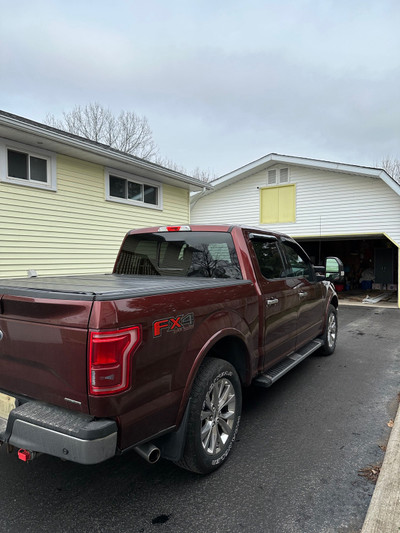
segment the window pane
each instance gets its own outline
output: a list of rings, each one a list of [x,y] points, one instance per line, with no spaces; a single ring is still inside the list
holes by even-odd
[[[139,241],[135,249],[135,253],[138,254],[147,256],[152,261],[156,262],[157,258],[158,249],[157,246],[158,246],[156,241],[142,240],[143,241]]]
[[[209,252],[211,255],[213,260],[222,260],[226,261],[230,263],[231,261],[228,245],[227,243],[211,243],[208,247]]]
[[[23,153],[10,150],[8,150],[8,177],[15,177],[23,179],[28,179],[27,163],[28,159],[28,155]]]
[[[282,243],[284,248],[287,260],[289,264],[290,269],[288,273],[288,277],[303,277],[311,281],[315,278],[314,277],[313,270],[310,262],[306,256],[300,248],[297,248],[296,244],[290,242]]]
[[[142,185],[134,182],[129,181],[128,184],[128,199],[138,201],[143,201],[143,198]]]
[[[110,176],[109,181],[110,179],[110,196],[116,197],[119,198],[126,198],[126,180],[124,179],[113,176]]]
[[[276,241],[264,240],[254,240],[252,243],[259,264],[260,270],[263,276],[268,279],[273,279],[285,277],[285,271],[281,256]]]
[[[209,232],[167,232],[163,233],[131,235],[124,242],[124,247],[121,252],[115,272],[119,274],[144,274],[157,275],[210,277],[242,279],[239,263],[231,235],[227,233]],[[224,257],[230,260],[214,259],[210,253],[210,249],[214,251],[218,248],[228,249],[228,254],[224,253]],[[136,267],[139,261],[145,262],[143,256],[152,266],[154,270],[149,269],[145,272]]]
[[[289,182],[288,169],[289,168],[283,168],[281,169],[280,170],[280,183],[287,183]]]
[[[30,159],[30,176],[31,180],[47,183],[47,160],[31,156]]]
[[[147,185],[144,185],[144,202],[149,204],[156,205],[158,204],[158,189],[155,187]]]
[[[267,180],[268,185],[276,184],[276,171],[275,169],[273,170],[269,170],[268,173],[268,182]]]

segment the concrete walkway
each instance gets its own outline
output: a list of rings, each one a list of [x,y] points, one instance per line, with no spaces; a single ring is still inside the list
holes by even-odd
[[[400,533],[400,409],[399,407],[391,433],[383,463],[361,533]]]

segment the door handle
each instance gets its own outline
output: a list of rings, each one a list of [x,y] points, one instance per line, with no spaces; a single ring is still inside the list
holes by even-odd
[[[272,307],[270,306],[274,305],[278,304],[279,300],[276,298],[272,298],[274,299],[267,299],[266,302],[267,307]]]
[[[305,298],[307,295],[307,293],[305,292],[300,292],[298,293],[300,298]]]

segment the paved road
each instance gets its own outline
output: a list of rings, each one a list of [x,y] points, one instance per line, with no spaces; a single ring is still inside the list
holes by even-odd
[[[358,474],[359,469],[382,461],[383,453],[378,446],[385,444],[389,434],[387,423],[395,414],[399,389],[400,357],[398,338],[399,310],[342,307],[340,311],[340,341],[334,355],[328,358],[312,356],[269,389],[251,389],[246,393],[241,428],[232,455],[224,467],[208,477],[201,477],[184,471],[163,460],[151,467],[134,453],[91,467],[80,466],[43,456],[25,466],[15,455],[7,456],[5,449],[0,450],[0,468],[1,532],[93,532],[144,533],[184,532],[209,533],[245,532],[290,533],[357,533],[361,528],[374,486]]]

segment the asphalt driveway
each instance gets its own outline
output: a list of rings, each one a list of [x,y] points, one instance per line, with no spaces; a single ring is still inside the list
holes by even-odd
[[[219,533],[234,532],[300,533],[359,532],[375,486],[359,474],[361,469],[381,462],[390,429],[387,424],[395,416],[399,389],[400,355],[398,336],[400,313],[394,309],[342,307],[339,314],[340,336],[336,352],[332,357],[311,356],[269,389],[250,388],[245,394],[243,415],[237,442],[226,465],[212,475],[203,477],[184,471],[165,461],[150,466],[133,452],[97,466],[80,466],[42,455],[26,466],[13,455],[7,455],[4,446],[0,451],[2,513],[0,517],[0,532],[105,532],[132,533],[175,532]]]

